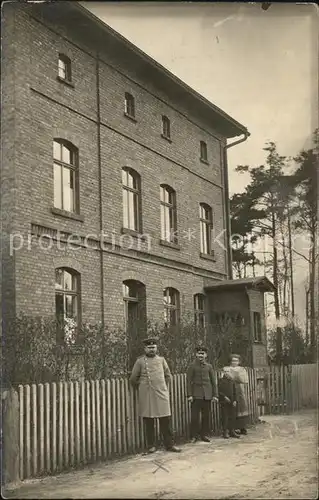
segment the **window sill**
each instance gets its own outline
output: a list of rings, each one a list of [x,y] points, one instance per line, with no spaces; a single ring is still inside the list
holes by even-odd
[[[124,112],[124,116],[128,119],[135,123],[137,123],[137,121],[134,116],[128,114]]]
[[[181,250],[181,248],[179,244],[160,239],[159,241],[160,245],[164,246],[177,250]]]
[[[69,212],[65,210],[54,207],[53,208],[52,206],[51,211],[54,215],[57,215],[62,217],[67,218],[74,220],[81,221],[79,222],[84,222],[84,218],[82,215],[75,213]]]
[[[64,85],[68,86],[72,88],[75,88],[75,86],[71,81],[67,80],[64,79],[58,76],[57,77],[57,81],[59,81],[61,83],[66,84]]]
[[[208,160],[203,158],[200,158],[200,161],[205,164],[208,165],[210,164]]]
[[[208,254],[200,253],[200,258],[201,258],[215,262],[216,262],[216,259],[214,255]]]
[[[264,342],[261,340],[254,340],[254,344],[259,345],[264,345]]]
[[[171,138],[163,134],[161,134],[161,137],[167,141],[167,142],[172,143],[172,142]]]
[[[140,232],[138,231],[123,227],[121,229],[121,233],[123,234],[127,234],[140,239],[145,240],[148,238]]]

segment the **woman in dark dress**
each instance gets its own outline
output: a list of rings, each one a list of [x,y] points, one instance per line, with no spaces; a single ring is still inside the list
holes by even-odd
[[[237,404],[236,391],[236,387],[234,382],[229,372],[224,370],[221,374],[218,385],[219,400],[220,404],[221,414],[222,427],[223,431],[223,437],[226,439],[230,437],[237,438],[241,437],[235,432],[236,418],[236,410]]]

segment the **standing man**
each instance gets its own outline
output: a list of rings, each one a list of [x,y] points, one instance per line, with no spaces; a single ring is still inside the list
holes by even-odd
[[[217,394],[217,387],[215,374],[212,365],[206,362],[207,354],[207,348],[199,346],[196,349],[196,359],[189,367],[187,373],[187,396],[190,403],[191,401],[191,433],[192,443],[200,439],[205,442],[210,442],[208,435],[210,432],[211,410],[211,401],[218,401]],[[201,427],[199,421],[201,414]]]
[[[139,399],[139,414],[143,419],[145,425],[147,445],[150,453],[156,452],[155,441],[155,418],[159,419],[160,430],[166,450],[173,452],[180,452],[180,449],[174,446],[170,420],[171,412],[169,394],[168,388],[171,380],[171,374],[166,360],[162,357],[157,355],[157,341],[154,337],[143,340],[145,354],[137,359],[133,368],[130,379],[131,384],[138,387]]]

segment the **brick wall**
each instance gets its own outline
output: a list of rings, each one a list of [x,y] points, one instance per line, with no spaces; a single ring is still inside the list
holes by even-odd
[[[3,117],[5,155],[4,182],[14,184],[17,194],[15,202],[12,193],[3,200],[6,226],[11,232],[10,216],[15,213],[15,228],[27,239],[31,224],[80,235],[98,234],[101,226],[106,234],[114,230],[119,238],[122,221],[121,167],[130,166],[140,173],[142,181],[143,232],[151,235],[151,249],[145,253],[146,244],[137,252],[138,240],[133,240],[134,251],[104,252],[103,261],[104,310],[106,321],[115,324],[123,321],[122,281],[131,273],[146,285],[148,315],[158,320],[162,315],[162,289],[170,283],[181,291],[182,307],[192,309],[193,294],[201,291],[205,279],[223,279],[226,274],[226,251],[215,244],[216,262],[200,258],[198,204],[202,201],[213,206],[216,235],[224,230],[223,189],[221,183],[221,145],[225,142],[211,126],[204,124],[181,103],[165,94],[137,70],[134,75],[132,62],[116,59],[116,46],[108,52],[101,44],[99,73],[101,105],[101,124],[97,122],[96,64],[92,47],[82,47],[75,29],[67,31],[65,39],[55,33],[62,27],[54,26],[54,32],[28,16],[29,6],[12,5],[9,10],[7,3],[4,10],[8,17],[6,39],[3,48],[11,63],[3,81],[7,97]],[[95,320],[101,318],[101,253],[87,248],[64,251],[53,247],[49,250],[41,250],[35,238],[30,248],[23,248],[10,258],[6,249],[7,269],[13,268],[15,258],[15,280],[8,285],[6,304],[15,303],[18,311],[51,314],[54,310],[54,268],[59,264],[81,269],[83,319]],[[79,149],[80,192],[80,210],[84,222],[77,221],[52,214],[53,193],[52,144],[54,138],[66,138]],[[159,186],[162,181],[170,185],[177,191],[178,229],[180,233],[180,250],[160,246]],[[59,51],[71,57],[74,89],[56,80]],[[136,124],[124,117],[124,91],[132,92],[136,99]],[[161,138],[161,114],[166,114],[171,120],[172,143]],[[98,125],[101,129],[102,220],[100,219]],[[199,140],[207,141],[209,166],[199,161]]]
[[[15,28],[14,9],[13,4],[7,4],[5,9],[2,10],[1,26],[2,30],[1,61],[1,73],[2,90],[1,113],[1,173],[0,196],[1,240],[0,292],[1,310],[1,320],[10,312],[14,315],[14,304],[15,265],[14,258],[10,257],[9,253],[10,239],[10,233],[15,229],[16,203],[15,153],[16,133],[16,111],[15,107],[16,101],[15,81],[16,71],[16,48],[12,40],[15,35]]]

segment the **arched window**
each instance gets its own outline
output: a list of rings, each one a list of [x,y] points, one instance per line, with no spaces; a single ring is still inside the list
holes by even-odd
[[[206,323],[205,319],[206,311],[206,298],[204,294],[197,294],[195,295],[194,296],[194,318],[195,326],[200,328],[204,328]]]
[[[170,121],[168,117],[164,115],[162,115],[162,136],[167,139],[170,139],[171,136]]]
[[[126,92],[125,95],[125,115],[126,115],[131,118],[135,118],[135,100],[132,94]]]
[[[58,333],[59,341],[65,341],[69,343],[74,343],[76,334],[80,321],[80,274],[73,270],[68,268],[57,268],[55,271],[55,302],[56,318],[58,322]]]
[[[141,184],[140,175],[134,170],[125,166],[122,170],[123,201],[123,226],[124,228],[136,231],[142,231],[141,216]]]
[[[72,78],[71,69],[71,62],[70,58],[65,55],[60,53],[59,55],[58,64],[58,77],[62,80],[69,82],[71,82]]]
[[[212,209],[209,205],[202,203],[200,206],[200,250],[202,254],[211,255],[212,253],[212,240],[213,218]]]
[[[176,197],[176,193],[173,188],[167,185],[160,185],[160,194],[161,216],[161,239],[164,241],[176,244],[178,240],[177,233],[177,220]]]
[[[200,160],[204,162],[207,162],[208,160],[207,146],[206,142],[202,141],[200,141]]]
[[[71,212],[79,212],[78,162],[78,152],[77,148],[67,141],[60,139],[55,139],[53,142],[54,177],[54,207]]]
[[[174,326],[179,323],[180,315],[180,299],[178,290],[174,288],[169,287],[164,289],[163,293],[164,305],[164,321],[166,326]]]
[[[146,301],[146,289],[144,284],[138,281],[132,280],[123,281],[122,289],[123,288],[124,315],[125,323],[125,328],[127,335],[129,358],[129,369],[131,369],[137,357],[141,351],[141,345],[142,339],[146,336],[147,326]]]

